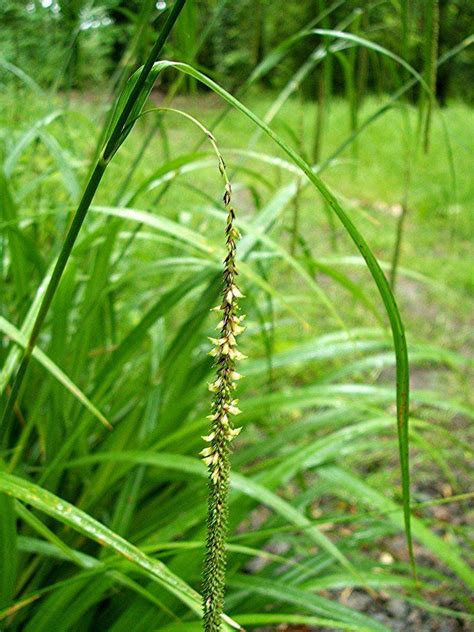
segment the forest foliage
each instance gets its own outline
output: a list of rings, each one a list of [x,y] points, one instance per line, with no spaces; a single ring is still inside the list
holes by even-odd
[[[337,0],[331,3],[314,0],[291,1],[283,0],[225,0],[188,0],[179,24],[169,39],[166,56],[193,64],[212,75],[220,84],[229,89],[241,84],[270,51],[300,30],[303,25],[334,29],[344,28],[349,18],[351,32],[368,34],[371,40],[399,53],[415,68],[421,69],[426,54],[424,34],[427,26],[426,1],[409,2],[408,45],[405,51],[400,34],[400,17],[403,3],[383,2],[372,0],[362,4],[354,0]],[[30,72],[42,86],[54,84],[58,88],[92,86],[116,73],[118,64],[125,63],[132,69],[143,63],[166,14],[167,3],[154,0],[17,0],[1,0],[0,19],[2,26],[2,58]],[[440,0],[439,40],[438,53],[440,57],[472,33],[474,9],[471,0]],[[473,101],[473,49],[467,49],[440,70],[437,81],[437,95],[442,104],[450,97]],[[304,37],[291,55],[284,57],[275,69],[261,80],[264,86],[277,89],[282,87],[314,50],[315,42]],[[379,57],[369,57],[364,73],[366,85],[358,88],[383,93],[397,87],[397,76],[390,63]],[[333,89],[340,93],[344,91],[344,82],[336,72]],[[314,96],[311,77],[302,84],[308,98]],[[365,65],[364,54],[359,52],[357,63]],[[125,61],[122,53],[129,48]]]

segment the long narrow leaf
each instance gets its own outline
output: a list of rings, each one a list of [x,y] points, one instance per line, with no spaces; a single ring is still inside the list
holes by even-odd
[[[408,430],[409,408],[409,370],[408,355],[403,323],[398,307],[389,284],[375,256],[365,240],[341,206],[337,199],[312,169],[310,165],[279,137],[268,125],[220,86],[203,74],[188,65],[177,62],[163,61],[156,64],[161,70],[170,67],[194,77],[208,87],[252,121],[270,137],[290,158],[303,172],[319,191],[330,207],[336,214],[366,262],[384,303],[391,326],[397,362],[397,425],[399,436],[399,445],[402,481],[405,527],[411,563],[414,571],[415,565],[410,524],[410,484]]]

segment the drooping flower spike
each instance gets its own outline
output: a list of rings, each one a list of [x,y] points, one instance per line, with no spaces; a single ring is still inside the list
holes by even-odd
[[[219,632],[221,628],[221,618],[224,600],[226,555],[225,546],[227,531],[230,464],[230,449],[231,443],[242,429],[235,427],[232,418],[241,413],[234,395],[236,383],[242,377],[236,369],[236,362],[246,358],[237,348],[237,337],[246,329],[241,324],[244,318],[239,313],[238,299],[243,298],[243,294],[237,284],[236,243],[240,236],[234,225],[235,212],[232,206],[232,189],[226,173],[224,161],[217,151],[219,159],[219,169],[225,180],[224,204],[227,211],[227,219],[225,232],[227,254],[224,260],[222,302],[212,310],[221,313],[221,319],[218,325],[219,337],[209,339],[213,345],[210,355],[215,358],[216,378],[208,387],[210,392],[214,394],[209,418],[211,423],[210,433],[202,438],[208,444],[200,453],[209,471],[209,490],[206,551],[203,578],[203,594],[204,626],[205,632]]]

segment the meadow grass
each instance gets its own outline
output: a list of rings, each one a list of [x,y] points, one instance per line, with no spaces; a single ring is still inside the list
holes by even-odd
[[[203,133],[168,116],[165,120],[166,141],[157,133],[130,182],[131,202],[117,200],[118,188],[153,122],[151,113],[138,123],[105,175],[38,345],[116,428],[109,434],[49,367],[31,366],[24,405],[29,423],[14,434],[15,473],[1,488],[51,517],[15,505],[22,524],[16,544],[14,595],[1,606],[9,624],[31,630],[54,629],[195,629],[190,612],[199,613],[197,594],[204,543],[205,471],[197,459],[207,415],[206,382],[212,375],[206,340],[214,325],[208,311],[216,302],[224,216],[218,205],[222,187],[214,158],[203,146],[186,164],[199,168],[155,186],[161,164],[193,152]],[[286,622],[326,625],[335,629],[388,629],[382,624],[334,599],[347,586],[419,601],[424,609],[437,608],[433,596],[442,584],[465,620],[470,618],[466,588],[473,581],[464,558],[467,526],[441,523],[429,505],[415,510],[414,531],[418,554],[428,550],[431,564],[419,559],[420,588],[410,578],[406,553],[395,545],[403,526],[399,501],[393,382],[394,356],[377,294],[346,233],[336,227],[336,249],[323,203],[306,187],[298,194],[300,235],[294,259],[284,255],[291,243],[291,187],[296,174],[265,136],[252,149],[261,159],[244,155],[255,129],[235,112],[214,130],[232,178],[234,202],[242,220],[242,276],[248,325],[243,349],[249,357],[241,390],[245,432],[237,441],[230,501],[229,578],[226,612],[247,626]],[[433,115],[429,155],[417,155],[397,292],[408,334],[414,377],[412,433],[415,480],[413,503],[466,491],[469,438],[465,420],[470,413],[466,382],[472,275],[466,263],[472,230],[468,207],[474,195],[469,163],[472,134],[469,107],[454,103],[443,113],[454,150],[456,186],[452,182],[440,120]],[[22,265],[17,271],[26,293],[19,298],[6,282],[1,315],[20,328],[34,292],[60,244],[103,120],[101,93],[74,98],[66,112],[40,130],[44,136],[15,155],[16,144],[38,119],[64,106],[61,99],[24,99],[25,107],[17,112],[18,94],[5,94],[1,121],[9,187],[18,218],[3,219],[5,227],[19,227],[32,243],[19,243]],[[365,131],[358,142],[357,163],[349,146],[324,173],[324,179],[337,194],[381,261],[389,263],[404,177],[401,113],[393,109]],[[314,107],[295,99],[286,103],[272,125],[297,151],[311,156]],[[324,139],[322,159],[348,136],[351,124],[344,101],[332,100]],[[221,106],[213,95],[178,97],[176,105],[210,126]],[[254,91],[243,100],[262,117],[274,101],[274,94]],[[20,478],[45,486],[58,500],[23,486]],[[370,115],[381,103],[368,98],[358,116]],[[300,121],[301,137],[289,132],[287,121]],[[76,514],[66,500],[103,523]],[[122,255],[138,222],[143,227]],[[389,548],[392,562],[382,562],[379,555]],[[18,601],[18,613],[12,617],[11,602]],[[408,115],[415,126],[417,114],[413,108]],[[11,350],[5,338],[3,357]]]

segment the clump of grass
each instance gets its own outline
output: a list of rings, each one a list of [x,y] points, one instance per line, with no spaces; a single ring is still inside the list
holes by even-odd
[[[237,271],[236,262],[236,243],[240,234],[234,225],[235,215],[231,200],[232,189],[226,173],[225,164],[219,153],[219,168],[225,179],[224,203],[228,212],[225,231],[227,254],[224,260],[222,302],[214,310],[222,313],[222,319],[218,325],[219,338],[209,338],[215,347],[210,354],[216,358],[216,380],[209,385],[209,389],[213,394],[210,433],[202,438],[210,445],[200,452],[208,468],[209,474],[209,485],[206,550],[203,575],[204,628],[206,632],[218,632],[221,628],[221,618],[224,600],[226,555],[225,547],[228,525],[228,502],[230,467],[230,444],[240,432],[241,428],[234,428],[231,418],[241,412],[234,396],[237,381],[241,376],[236,370],[236,361],[246,358],[237,348],[236,338],[245,328],[240,324],[244,317],[239,314],[238,299],[243,296],[236,282]]]
[[[150,92],[154,82],[154,66],[178,17],[184,6],[186,0],[177,0],[164,25],[143,67],[132,76],[117,102],[116,107],[106,133],[102,151],[94,166],[68,230],[41,302],[34,322],[0,422],[2,433],[7,437],[14,410],[20,398],[21,390],[39,335],[56,293],[80,231],[101,181],[111,160],[130,132]]]

